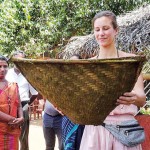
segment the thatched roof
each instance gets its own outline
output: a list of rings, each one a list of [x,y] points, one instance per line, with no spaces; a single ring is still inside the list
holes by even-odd
[[[149,5],[141,7],[139,9],[126,14],[118,17],[117,19],[120,29],[119,36],[118,34],[117,41],[117,45],[121,50],[126,51],[133,53],[134,53],[146,50],[146,49],[150,49],[150,3]]]
[[[95,39],[93,34],[85,36],[76,36],[71,38],[68,43],[65,47],[65,49],[59,54],[61,58],[68,59],[73,55],[79,55],[83,58],[88,58],[93,56],[96,55],[99,49],[99,46]]]
[[[148,5],[143,6],[138,9],[131,12],[117,17],[117,19],[120,29],[120,31],[116,41],[118,50],[121,50],[133,53],[141,52],[141,51],[145,53],[149,59],[150,57],[150,14],[149,12],[150,8],[150,4],[146,4]],[[80,36],[72,37],[67,44],[64,49],[59,55],[59,57],[66,59],[70,58],[72,55],[77,54],[84,58],[92,57],[92,56],[97,54],[99,47],[95,39],[93,34],[85,36]]]

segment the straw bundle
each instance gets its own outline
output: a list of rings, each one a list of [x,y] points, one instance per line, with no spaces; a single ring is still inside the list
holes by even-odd
[[[56,106],[75,123],[82,124],[88,124],[99,125],[103,122],[106,117],[116,106],[116,102],[117,98],[125,92],[131,91],[138,77],[146,57],[136,56],[135,57],[121,58],[110,59],[94,60],[68,60],[54,59],[50,60],[20,59],[12,58],[12,60],[23,74],[34,87],[43,95]]]

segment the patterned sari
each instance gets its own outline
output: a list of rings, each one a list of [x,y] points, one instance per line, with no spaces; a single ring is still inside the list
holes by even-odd
[[[0,111],[7,114],[12,116],[16,118],[17,118],[17,111],[19,103],[18,98],[18,88],[16,84],[14,83],[9,83],[7,87],[6,87],[1,91],[0,92]],[[0,121],[0,150],[18,150],[19,140],[20,132],[20,128],[13,128],[5,122]]]
[[[63,116],[62,123],[62,136],[64,148],[64,150],[79,150],[80,146],[80,144],[82,136],[84,129],[84,125],[81,125],[75,124],[69,120],[70,119],[65,116]]]

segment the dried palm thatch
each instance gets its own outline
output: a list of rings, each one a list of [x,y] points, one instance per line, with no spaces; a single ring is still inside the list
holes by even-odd
[[[94,35],[92,34],[85,36],[76,36],[71,38],[68,43],[65,47],[63,51],[58,54],[58,58],[69,59],[70,57],[74,55],[78,55],[82,58],[84,59],[89,58],[93,56],[97,55],[99,48],[99,46],[95,39]]]
[[[150,12],[150,4],[146,4],[148,5],[143,6],[138,9],[131,12],[118,17],[117,18],[118,23],[120,28],[119,34],[116,40],[118,50],[122,50],[128,52],[135,53],[148,51],[146,52],[146,56],[150,58]],[[64,49],[59,55],[60,58],[69,59],[72,55],[76,54],[80,55],[83,58],[87,58],[97,54],[99,47],[93,35],[93,34],[85,36],[72,37],[67,44]]]
[[[78,55],[85,59],[97,55],[99,48],[99,46],[95,39],[95,38],[93,34],[89,34],[91,35],[84,36],[80,36],[72,37],[69,41],[64,50],[60,53],[59,54],[59,58],[68,59],[72,56],[74,55]]]
[[[150,3],[149,5],[141,7],[139,9],[118,17],[117,20],[120,27],[120,32],[117,38],[117,45],[119,49],[125,51],[133,53],[140,52],[150,48],[149,45],[150,47]],[[150,53],[149,54],[150,56]]]
[[[98,125],[102,123],[107,115],[116,107],[116,99],[126,91],[131,91],[138,77],[142,67],[145,57],[136,56],[136,57],[119,58],[98,60],[68,60],[58,59],[50,60],[18,59],[12,58],[12,60],[32,85],[45,97],[49,100],[56,106],[75,123],[82,124],[89,124]],[[120,76],[120,72],[124,73]]]

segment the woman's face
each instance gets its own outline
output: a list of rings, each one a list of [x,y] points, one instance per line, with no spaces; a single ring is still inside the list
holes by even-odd
[[[8,69],[8,65],[6,61],[2,60],[0,60],[0,79],[4,79]]]
[[[113,28],[112,22],[111,18],[103,16],[103,17],[96,19],[94,23],[94,34],[97,41],[100,46],[104,47],[108,47],[113,44],[114,44],[115,40],[115,37],[118,31],[118,30]]]

